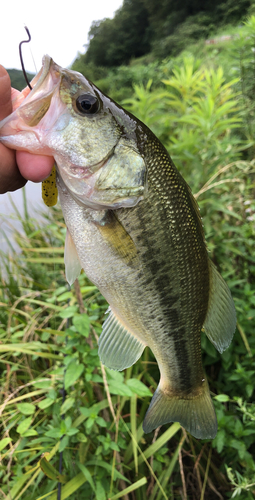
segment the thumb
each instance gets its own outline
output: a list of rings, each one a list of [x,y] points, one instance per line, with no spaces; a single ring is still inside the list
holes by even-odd
[[[11,91],[11,83],[10,78],[7,72],[4,67],[0,65],[0,120],[1,120],[7,116],[12,112]]]

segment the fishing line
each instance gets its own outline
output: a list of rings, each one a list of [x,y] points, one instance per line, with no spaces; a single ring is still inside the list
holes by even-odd
[[[22,53],[22,44],[25,43],[29,43],[31,40],[31,36],[28,28],[26,27],[28,26],[24,26],[25,29],[27,33],[29,39],[21,41],[19,44],[19,53],[21,65],[25,80],[27,84],[30,89],[31,90],[32,90],[32,86],[31,86],[27,76],[26,71],[24,65]]]

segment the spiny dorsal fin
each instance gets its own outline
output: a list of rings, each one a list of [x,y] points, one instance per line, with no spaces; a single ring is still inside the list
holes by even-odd
[[[77,252],[70,233],[68,229],[67,227],[67,229],[65,243],[65,250],[64,255],[65,269],[66,279],[70,286],[74,283],[75,279],[79,276],[80,273],[82,268],[81,265]]]
[[[109,315],[104,323],[102,332],[99,339],[99,350],[98,352],[101,362],[111,369],[121,371],[133,365],[140,357],[146,345],[138,339],[130,332],[124,326],[111,310],[110,311]]]
[[[226,283],[217,270],[213,263],[209,260],[210,276],[210,289],[208,310],[204,326],[206,335],[219,352],[221,353],[228,348],[232,340],[236,327],[236,315],[234,303],[229,289]]]

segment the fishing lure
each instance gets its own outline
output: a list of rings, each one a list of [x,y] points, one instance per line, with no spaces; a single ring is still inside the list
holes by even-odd
[[[46,206],[51,207],[56,205],[58,197],[58,191],[56,181],[56,170],[55,165],[54,165],[50,174],[49,177],[42,182],[42,198]]]

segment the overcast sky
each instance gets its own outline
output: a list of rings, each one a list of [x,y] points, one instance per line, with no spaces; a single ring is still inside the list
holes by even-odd
[[[24,62],[26,70],[35,73],[40,69],[43,55],[47,53],[62,67],[69,67],[79,52],[85,52],[83,45],[87,43],[87,37],[89,29],[93,20],[100,20],[106,17],[113,17],[115,12],[122,4],[122,0],[43,0],[36,2],[32,0],[2,0],[3,4],[1,8],[0,45],[0,63],[7,68],[14,68],[21,69],[18,47],[20,41],[27,38],[24,25],[28,26],[32,39],[30,43],[22,45]]]

